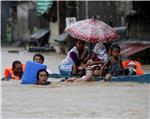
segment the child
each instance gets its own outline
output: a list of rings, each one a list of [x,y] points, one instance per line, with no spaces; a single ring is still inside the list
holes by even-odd
[[[141,63],[137,61],[133,60],[124,60],[122,63],[123,66],[125,70],[124,71],[124,75],[143,75],[144,73],[144,71],[143,71]]]
[[[132,62],[128,63],[127,67],[124,71],[124,75],[126,76],[127,75],[136,75],[136,62],[135,64],[132,60]]]
[[[108,55],[106,51],[106,49],[104,45],[105,44],[99,43],[97,43],[94,48],[91,58],[91,60],[90,60],[86,63],[94,68],[94,75],[98,75],[99,76],[103,75],[104,72],[105,74],[105,68],[103,68],[104,64],[106,64],[108,61]]]
[[[39,63],[43,64],[44,60],[44,56],[40,54],[35,54],[33,58],[33,61]]]
[[[44,56],[40,54],[35,54],[33,58],[33,62],[36,62],[42,64],[44,63]],[[47,72],[50,74],[52,74],[52,71],[48,69],[47,68]]]
[[[122,61],[119,55],[121,50],[122,49],[118,46],[120,45],[115,44],[111,46],[111,56],[109,58],[108,64],[107,62],[104,66],[105,68],[107,65],[107,73],[105,77],[106,82],[107,81],[111,79],[111,76],[118,76],[123,74],[123,70]]]
[[[51,82],[46,81],[48,80],[48,72],[44,69],[40,69],[37,73],[37,85],[47,85],[51,83]]]
[[[101,63],[99,58],[97,56],[95,52],[93,51],[92,50],[91,57],[87,62],[85,61],[81,61],[80,67],[78,67],[78,70],[84,70],[89,66],[91,66],[91,68],[96,69],[94,70],[98,69],[99,63]],[[98,64],[97,62],[98,60]]]
[[[7,78],[11,78],[15,80],[17,80],[21,79],[24,71],[25,65],[20,62],[20,61],[17,60],[13,62],[11,67],[6,68],[4,72],[4,77]]]
[[[94,77],[92,77],[96,75],[100,76],[102,75],[104,70],[103,65],[107,62],[108,58],[108,56],[106,52],[106,49],[104,45],[100,43],[98,43],[94,48],[94,49],[91,55],[91,59],[87,61],[87,62],[86,66],[87,65],[85,69],[86,69],[86,75],[80,78],[71,78],[66,80],[66,82],[82,81],[94,81]]]

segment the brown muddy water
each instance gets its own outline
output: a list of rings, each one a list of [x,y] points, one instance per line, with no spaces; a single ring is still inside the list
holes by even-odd
[[[139,83],[131,82],[107,82],[99,81],[101,82],[75,83],[60,83],[58,79],[48,79],[52,80],[52,84],[46,86],[28,85],[24,85],[20,84],[20,81],[16,81],[12,80],[8,81],[1,81],[2,97],[2,118],[46,118],[50,119],[55,118],[69,118],[67,119],[76,118],[91,118],[89,119],[98,118],[102,118],[107,119],[114,118],[121,119],[119,118],[134,119],[150,119],[150,84]],[[6,67],[11,65],[12,61],[18,59],[24,63],[28,60],[32,60],[32,58],[35,53],[30,53],[26,52],[22,49],[19,49],[20,53],[8,53],[9,48],[2,48],[2,72]],[[53,72],[58,72],[58,65],[64,57],[63,55],[59,55],[54,53],[46,53],[42,55],[44,55],[45,59],[45,64],[47,64],[49,69]],[[150,65],[144,66],[145,71],[150,72]]]

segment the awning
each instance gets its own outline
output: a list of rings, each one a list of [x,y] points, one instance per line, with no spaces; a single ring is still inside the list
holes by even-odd
[[[134,43],[126,43],[124,44],[120,44],[121,49],[121,53],[120,54],[125,57],[128,57],[134,54],[139,52],[148,48],[150,48],[150,44]]]

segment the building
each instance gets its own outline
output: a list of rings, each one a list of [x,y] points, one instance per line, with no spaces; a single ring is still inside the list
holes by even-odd
[[[37,11],[43,10],[41,9],[37,9],[41,6],[37,7],[37,2],[33,1],[1,1],[1,8],[2,6],[1,13],[2,13],[1,15],[2,31],[1,29],[2,34],[1,39],[2,39],[2,43],[6,43],[10,44],[18,42],[24,42],[28,41],[31,34],[39,29],[45,29],[45,28],[49,29],[50,19],[48,15],[46,14],[49,14],[50,9],[47,9],[51,7],[53,2],[48,6],[45,7],[48,8],[44,10],[49,12],[45,13],[37,13]]]
[[[118,32],[120,33],[121,37],[119,40],[122,44],[127,43],[133,43],[133,45],[132,46],[131,44],[129,49],[134,49],[134,51],[130,50],[133,54],[137,48],[138,52],[136,52],[133,56],[129,56],[134,59],[139,60],[144,63],[150,63],[148,59],[150,58],[150,56],[149,55],[145,56],[145,54],[149,51],[150,45],[150,38],[149,33],[150,35],[150,28],[149,30],[150,24],[150,15],[149,10],[150,2],[148,1],[58,1],[57,3],[58,21],[59,31],[60,33],[64,32],[65,26],[66,28],[65,22],[65,18],[68,17],[75,17],[78,19],[76,20],[81,20],[91,18],[94,16],[97,16],[97,19],[101,20],[110,25],[113,27],[117,27]],[[67,44],[69,50],[74,44],[74,39],[73,41],[72,39],[67,41],[68,45]],[[138,49],[138,47],[140,44],[141,42],[143,46]],[[134,44],[134,43],[138,43],[138,45]],[[139,56],[140,53],[140,58],[136,58],[139,57]]]
[[[150,14],[148,11],[150,3],[150,2],[146,1],[145,2],[141,1],[61,1],[57,2],[58,9],[56,10],[59,12],[58,19],[59,17],[59,21],[60,33],[62,33],[65,28],[65,20],[63,20],[67,17],[75,17],[78,19],[76,20],[81,20],[89,18],[92,18],[93,16],[97,16],[97,19],[101,20],[108,24],[109,24],[113,27],[119,27],[126,26],[128,31],[126,35],[127,35],[127,39],[123,39],[126,40],[133,41],[138,41],[140,42],[145,41],[149,42],[150,38],[150,36],[148,35],[150,32],[150,28],[149,30],[150,25],[149,20],[150,22]]]

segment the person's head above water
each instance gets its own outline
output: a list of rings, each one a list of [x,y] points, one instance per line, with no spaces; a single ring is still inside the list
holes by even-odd
[[[47,85],[51,83],[47,81],[48,79],[48,72],[44,69],[40,69],[37,73],[37,85]]]
[[[13,62],[12,65],[12,69],[15,75],[19,76],[20,78],[22,76],[23,72],[22,63],[19,61],[17,60]]]
[[[77,40],[76,43],[76,48],[79,50],[83,50],[85,45],[85,41],[79,40]]]
[[[44,60],[44,56],[40,54],[35,54],[33,58],[33,61],[39,63],[43,64]]]

